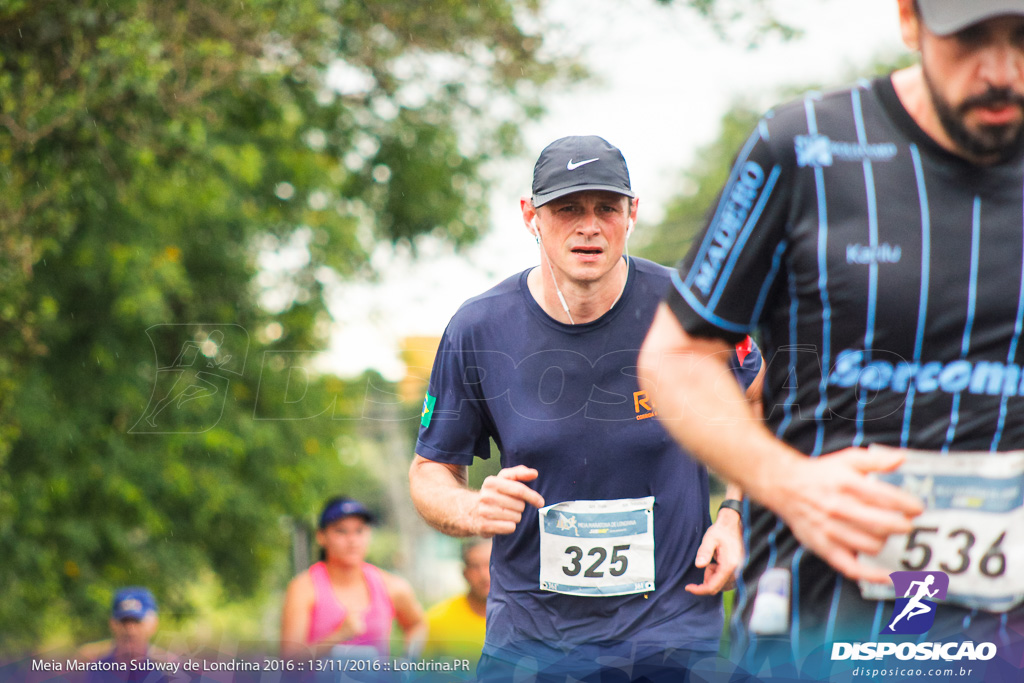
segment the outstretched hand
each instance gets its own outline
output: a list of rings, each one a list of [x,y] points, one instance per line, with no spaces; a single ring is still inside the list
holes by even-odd
[[[866,566],[857,560],[858,552],[873,556],[881,550],[890,535],[910,533],[912,527],[911,520],[924,510],[921,501],[896,486],[867,477],[868,473],[893,471],[903,463],[904,455],[898,450],[886,451],[848,448],[838,452],[812,459],[795,459],[778,471],[765,503],[782,517],[798,541],[850,579],[884,583],[889,581],[888,573],[883,569]]]
[[[687,584],[685,590],[696,595],[711,595],[733,588],[735,583],[735,574],[743,559],[744,553],[742,538],[742,524],[739,514],[729,508],[723,508],[719,513],[715,523],[709,527],[697,552],[695,564],[698,568],[704,568],[704,578],[702,584]]]

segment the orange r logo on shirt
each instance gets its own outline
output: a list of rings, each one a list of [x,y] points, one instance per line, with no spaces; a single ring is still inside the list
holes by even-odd
[[[636,418],[638,420],[646,419],[654,416],[657,414],[652,402],[646,391],[641,390],[633,393],[635,412],[637,413]],[[641,410],[646,411],[641,414]]]

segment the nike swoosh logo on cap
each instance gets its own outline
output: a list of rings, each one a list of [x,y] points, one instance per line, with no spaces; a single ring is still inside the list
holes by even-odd
[[[593,162],[599,160],[599,158],[594,158],[586,160],[575,163],[570,159],[567,164],[566,168],[570,171],[574,170],[580,167]]]

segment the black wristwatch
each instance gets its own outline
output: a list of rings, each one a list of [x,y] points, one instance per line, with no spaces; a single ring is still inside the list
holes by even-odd
[[[730,509],[736,512],[742,518],[743,513],[742,508],[742,501],[734,499],[724,499],[719,506],[719,513],[724,508]]]

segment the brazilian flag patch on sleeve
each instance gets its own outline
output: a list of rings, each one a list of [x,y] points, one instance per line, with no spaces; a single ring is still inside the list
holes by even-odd
[[[428,427],[431,421],[436,400],[436,397],[432,396],[428,393],[427,393],[424,400],[421,415],[421,427]]]

